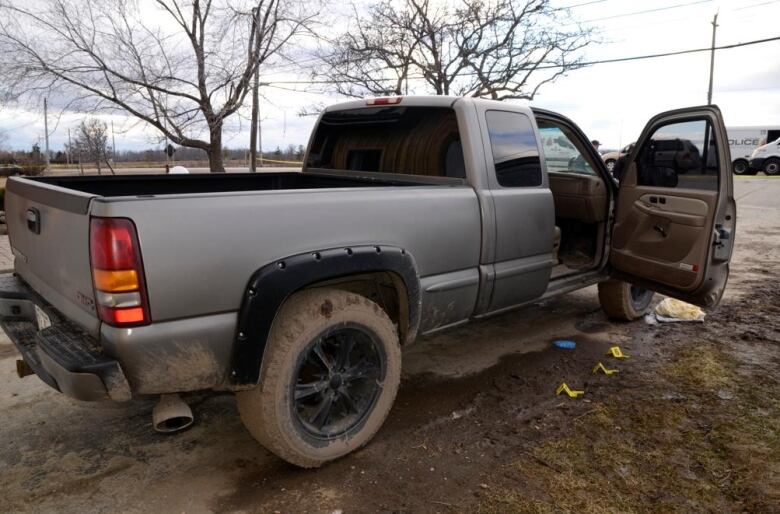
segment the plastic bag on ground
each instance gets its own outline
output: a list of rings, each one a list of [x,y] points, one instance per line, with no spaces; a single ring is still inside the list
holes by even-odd
[[[703,322],[706,315],[702,309],[697,306],[672,298],[666,298],[657,305],[653,313],[647,315],[645,319],[648,323],[653,324],[660,322],[673,322],[692,321]]]

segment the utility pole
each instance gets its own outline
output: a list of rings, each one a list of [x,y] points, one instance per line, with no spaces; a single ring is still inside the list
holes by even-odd
[[[259,63],[255,62],[254,79],[252,94],[251,127],[250,132],[250,156],[249,171],[253,173],[257,171],[257,146],[259,127]],[[257,31],[259,13],[255,8],[252,11],[253,18],[252,25],[253,30]]]
[[[113,120],[111,120],[111,124],[112,142],[112,153],[113,159],[116,159],[116,152],[115,137]]]
[[[262,147],[263,149],[262,140],[262,132],[261,119],[259,109],[259,103],[258,105],[257,131],[258,137],[258,161],[261,168],[263,167],[263,162]]]
[[[711,23],[713,28],[712,29],[711,57],[710,67],[709,84],[707,102],[708,106],[712,104],[713,82],[714,64],[715,54],[716,34],[716,30],[718,26],[717,22],[718,16],[717,11]]]
[[[257,172],[257,156],[258,140],[260,139],[259,102],[259,65],[255,70],[253,89],[251,117],[250,144],[250,161],[249,172]],[[262,167],[262,156],[260,156],[260,164]]]
[[[68,149],[66,154],[67,158],[67,163],[69,166],[72,162],[72,154],[71,156],[72,150],[71,135],[70,128],[68,128]]]
[[[49,142],[48,122],[47,105],[47,98],[44,98],[44,117],[45,139],[45,159],[46,171],[48,172],[50,168]]]

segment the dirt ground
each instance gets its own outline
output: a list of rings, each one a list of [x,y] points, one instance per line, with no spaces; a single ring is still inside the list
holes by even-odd
[[[780,510],[780,296],[780,179],[738,179],[738,224],[736,250],[727,296],[702,324],[656,325],[610,322],[601,314],[594,288],[416,342],[404,355],[405,374],[398,400],[384,428],[367,448],[319,470],[302,471],[283,463],[254,442],[241,425],[232,395],[207,393],[188,395],[198,422],[190,431],[174,436],[159,436],[151,430],[152,399],[126,404],[93,404],[74,402],[50,390],[34,377],[17,380],[14,369],[15,349],[3,338],[0,346],[0,512],[325,512],[644,512],[651,511],[768,512]],[[581,399],[556,398],[554,391],[562,381],[587,392]],[[579,344],[573,352],[555,349],[549,344],[556,338],[574,338]],[[599,361],[620,371],[614,376],[593,375],[590,370]],[[630,358],[618,361],[603,355],[611,344],[618,344]]]

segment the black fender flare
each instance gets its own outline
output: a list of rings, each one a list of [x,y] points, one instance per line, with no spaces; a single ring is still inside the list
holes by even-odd
[[[421,312],[421,291],[416,265],[412,256],[402,248],[382,245],[354,246],[303,253],[277,260],[260,268],[252,275],[245,290],[240,309],[230,365],[229,381],[234,388],[242,388],[256,385],[259,380],[263,357],[272,325],[278,311],[290,295],[315,283],[356,274],[375,272],[390,272],[398,276],[404,283],[407,295],[408,315],[407,341],[413,340],[419,327]]]

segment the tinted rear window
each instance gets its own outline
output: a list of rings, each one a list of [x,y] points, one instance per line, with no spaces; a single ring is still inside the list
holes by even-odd
[[[539,153],[536,139],[530,119],[521,113],[502,111],[487,111],[486,117],[497,179],[500,185],[504,187],[530,187],[542,185],[542,177]]]
[[[354,109],[325,113],[318,125],[306,167],[326,169],[392,173],[414,175],[465,178],[465,168],[457,121],[454,111],[449,108],[385,106]]]

